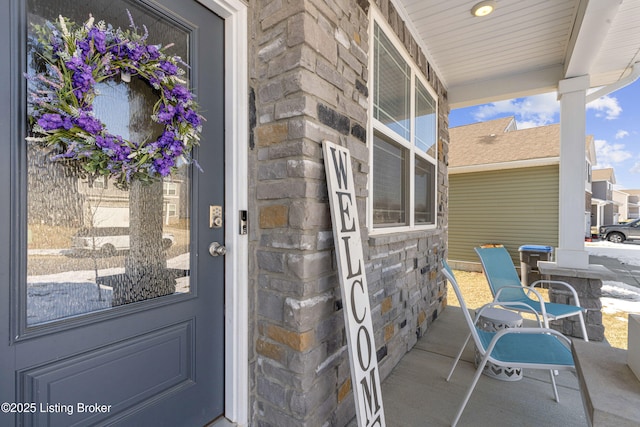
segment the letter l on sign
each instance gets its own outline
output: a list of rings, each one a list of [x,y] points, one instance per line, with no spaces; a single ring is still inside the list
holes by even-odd
[[[385,422],[376,350],[365,270],[354,183],[349,150],[328,141],[323,141],[323,152],[328,189],[338,270],[350,361],[351,381],[355,399],[358,427],[386,427]]]

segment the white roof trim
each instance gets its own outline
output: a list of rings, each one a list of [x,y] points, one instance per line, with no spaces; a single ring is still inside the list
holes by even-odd
[[[572,34],[569,48],[565,62],[565,69],[564,78],[570,78],[584,75],[588,75],[610,29],[613,21],[623,0],[600,0],[598,1],[581,1],[576,22],[577,27]]]
[[[547,158],[544,158],[506,162],[495,163],[453,167],[449,167],[448,172],[450,174],[457,174],[492,171],[531,167],[536,167],[554,165],[559,165],[560,161],[560,157],[551,157]]]
[[[448,100],[451,109],[455,109],[508,99],[530,96],[557,90],[558,82],[563,78],[563,67],[558,65],[522,73],[501,76],[491,80],[475,81],[469,84],[458,85],[448,89]]]

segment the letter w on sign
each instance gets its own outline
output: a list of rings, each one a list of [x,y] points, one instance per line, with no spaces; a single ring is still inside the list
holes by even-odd
[[[324,159],[328,188],[338,269],[350,360],[351,378],[359,427],[385,427],[385,423],[379,374],[369,300],[368,288],[366,279],[353,176],[349,150],[328,141],[323,141]]]

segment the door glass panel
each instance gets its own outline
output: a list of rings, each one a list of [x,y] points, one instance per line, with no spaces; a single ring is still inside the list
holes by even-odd
[[[190,292],[190,262],[191,170],[185,166],[162,181],[152,184],[133,182],[127,190],[116,187],[114,180],[98,175],[90,175],[51,158],[58,153],[55,148],[44,147],[36,142],[27,142],[27,218],[26,313],[28,326],[173,294]],[[60,13],[77,23],[87,21],[90,13],[94,18],[124,29],[130,26],[129,12],[140,33],[149,30],[148,44],[174,45],[165,52],[188,60],[188,33],[150,11],[123,0],[93,1],[61,0],[32,0],[27,3],[29,23],[42,25],[47,21],[55,21]],[[140,141],[158,137],[162,131],[150,118],[152,108],[158,97],[151,86],[133,76],[130,82],[113,79],[97,84],[98,94],[93,104],[95,116],[106,125],[109,132],[129,140]],[[30,74],[40,69],[33,45],[28,43],[27,67]]]

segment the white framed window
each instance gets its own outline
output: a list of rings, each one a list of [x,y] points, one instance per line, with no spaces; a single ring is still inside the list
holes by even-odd
[[[384,20],[372,13],[372,40],[370,56],[370,116],[369,139],[371,171],[369,175],[368,224],[371,234],[433,228],[437,226],[436,206],[437,202],[437,107],[437,96]]]
[[[173,196],[177,195],[177,184],[173,182],[163,182],[163,195],[166,196]]]

